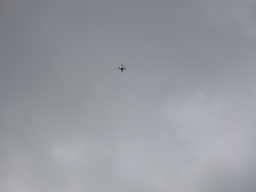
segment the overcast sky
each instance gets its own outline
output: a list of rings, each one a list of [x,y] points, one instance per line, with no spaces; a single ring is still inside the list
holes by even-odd
[[[0,0],[0,192],[242,192],[256,191],[256,71],[256,0],[145,0],[46,0],[42,1],[22,0]],[[122,73],[117,69],[122,64],[128,69]]]

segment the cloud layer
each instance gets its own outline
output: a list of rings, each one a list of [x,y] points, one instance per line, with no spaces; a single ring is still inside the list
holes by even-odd
[[[194,1],[160,1],[140,0],[135,2],[107,0],[69,1],[61,0],[38,2],[12,0],[0,2],[0,81],[0,191],[7,192],[25,191],[30,192],[44,192],[121,191],[128,192],[133,191],[215,192],[248,192],[255,191],[256,161],[255,144],[256,110],[255,68],[256,7],[255,2],[250,0]],[[123,73],[117,70],[121,63],[128,69]]]

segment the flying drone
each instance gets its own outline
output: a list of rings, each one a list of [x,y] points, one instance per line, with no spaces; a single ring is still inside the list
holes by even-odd
[[[122,67],[117,68],[120,69],[121,72],[123,73],[124,70],[127,70],[121,63]]]

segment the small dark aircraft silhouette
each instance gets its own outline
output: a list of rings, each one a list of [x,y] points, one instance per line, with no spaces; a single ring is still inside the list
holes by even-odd
[[[120,69],[123,74],[123,70],[127,70],[121,63],[122,67],[117,68]]]

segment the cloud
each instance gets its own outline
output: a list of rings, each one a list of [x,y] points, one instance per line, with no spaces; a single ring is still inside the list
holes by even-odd
[[[247,115],[251,109],[248,104],[242,105],[239,96],[226,95],[224,98],[222,94],[213,96],[204,91],[194,93],[181,101],[166,100],[166,118],[172,127],[176,127],[177,136],[187,147],[187,152],[192,160],[190,163],[186,162],[180,167],[183,178],[180,180],[189,185],[188,188],[181,187],[185,192],[193,187],[197,191],[212,191],[214,184],[217,190],[222,190],[223,184],[226,186],[223,188],[233,188],[232,183],[238,180],[248,177],[247,171],[251,165],[251,160],[255,154],[254,150],[255,144],[253,137],[255,135],[254,126],[254,120]],[[245,182],[240,182],[236,187],[242,187]],[[185,165],[185,170],[181,168]],[[200,186],[204,186],[202,189]]]
[[[256,40],[256,21],[255,17],[256,9],[256,2],[252,0],[203,0],[199,2],[201,2],[202,8],[205,12],[208,18],[209,24],[213,26],[218,28],[223,34],[234,37],[241,36],[249,40]]]
[[[255,145],[256,108],[255,69],[255,46],[251,46],[255,39],[255,2],[247,0],[204,0],[161,1],[145,0],[139,1],[89,0],[85,2],[81,0],[70,1],[50,0],[34,2],[13,0],[1,3],[0,20],[3,31],[1,35],[1,61],[0,136],[0,191],[6,192],[25,191],[41,192],[120,191],[124,192],[159,191],[187,192],[238,191],[242,189],[247,192],[255,191],[256,159]],[[127,72],[123,74],[116,70],[121,63],[127,67]]]

